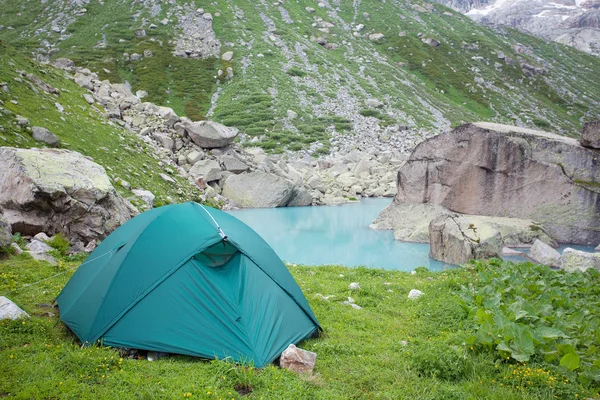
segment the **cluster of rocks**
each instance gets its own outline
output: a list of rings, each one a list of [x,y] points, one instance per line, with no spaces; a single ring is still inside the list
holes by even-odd
[[[430,242],[430,253],[433,258],[453,264],[461,264],[472,258],[496,257],[501,255],[504,247],[532,246],[537,239],[555,247],[557,242],[593,245],[600,243],[600,189],[600,171],[597,167],[598,149],[591,146],[600,136],[597,123],[587,124],[582,134],[581,143],[574,139],[539,131],[488,123],[477,123],[465,125],[420,143],[397,175],[398,193],[392,205],[382,212],[372,226],[376,229],[393,229],[397,240]]]
[[[286,160],[278,156],[268,156],[261,148],[242,148],[234,142],[239,130],[210,121],[192,121],[185,117],[180,117],[171,109],[140,100],[141,93],[133,94],[127,85],[100,81],[97,75],[86,69],[76,68],[62,58],[54,64],[61,66],[69,65],[67,69],[74,73],[75,82],[92,92],[85,97],[89,103],[102,105],[106,116],[122,126],[138,134],[147,142],[158,148],[163,157],[183,175],[189,178],[202,192],[204,199],[215,198],[219,201],[232,201],[231,206],[246,207],[264,207],[297,206],[316,204],[342,204],[362,197],[381,196],[393,197],[396,192],[395,171],[405,159],[399,152],[383,151],[381,147],[372,147],[364,151],[356,150],[319,160],[294,158]],[[166,181],[172,180],[168,175],[160,174]]]
[[[194,9],[192,5],[186,3],[185,7],[176,7],[176,17],[178,21],[178,27],[180,31],[178,38],[174,41],[175,45],[174,55],[185,58],[202,58],[215,57],[220,54],[220,41],[217,39],[212,27],[213,15],[207,12],[202,8]]]

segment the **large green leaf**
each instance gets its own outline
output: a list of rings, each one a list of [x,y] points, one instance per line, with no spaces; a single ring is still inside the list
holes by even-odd
[[[565,338],[568,336],[558,329],[549,327],[547,327],[543,326],[536,329],[535,332],[538,336],[547,339]]]
[[[514,338],[512,345],[513,352],[511,357],[518,361],[523,362],[528,361],[531,355],[533,355],[535,351],[532,334],[528,327],[521,325],[515,325]]]
[[[579,368],[580,361],[580,357],[575,353],[569,353],[562,357],[560,361],[560,365],[565,367],[572,371]]]

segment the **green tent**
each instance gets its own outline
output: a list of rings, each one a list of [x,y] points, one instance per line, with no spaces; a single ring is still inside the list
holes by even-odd
[[[237,362],[253,362],[255,366],[261,367],[275,360],[287,346],[317,334],[321,328],[301,290],[278,256],[257,233],[231,215],[193,202],[165,206],[142,213],[123,225],[106,238],[78,269],[57,298],[61,319],[86,345],[99,341],[105,345],[223,359],[228,357]]]

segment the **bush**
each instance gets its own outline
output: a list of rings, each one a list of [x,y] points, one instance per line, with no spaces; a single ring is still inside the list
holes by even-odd
[[[465,375],[466,369],[466,354],[462,348],[445,342],[417,342],[410,346],[411,351],[409,351],[412,366],[421,376],[430,377],[451,381],[461,380]]]
[[[69,242],[62,234],[58,233],[46,242],[47,244],[59,252],[62,257],[66,256],[70,249],[70,244]]]

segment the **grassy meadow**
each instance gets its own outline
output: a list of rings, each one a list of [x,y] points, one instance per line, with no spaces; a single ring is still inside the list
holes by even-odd
[[[322,337],[300,343],[299,347],[318,353],[313,376],[301,376],[273,365],[260,369],[224,361],[210,361],[184,356],[173,356],[153,362],[142,359],[122,358],[116,349],[96,347],[82,349],[78,341],[59,320],[58,311],[50,305],[82,260],[63,258],[57,268],[20,254],[0,259],[0,294],[8,297],[30,313],[31,320],[0,321],[0,398],[18,399],[390,399],[566,399],[599,398],[597,342],[600,299],[597,272],[568,274],[529,264],[511,264],[495,260],[468,264],[463,268],[434,272],[421,268],[412,273],[367,268],[288,266],[324,329]],[[416,300],[409,300],[407,295],[412,288],[426,293]],[[356,309],[342,303],[350,296],[363,309]],[[348,290],[350,282],[359,282],[360,290]]]

